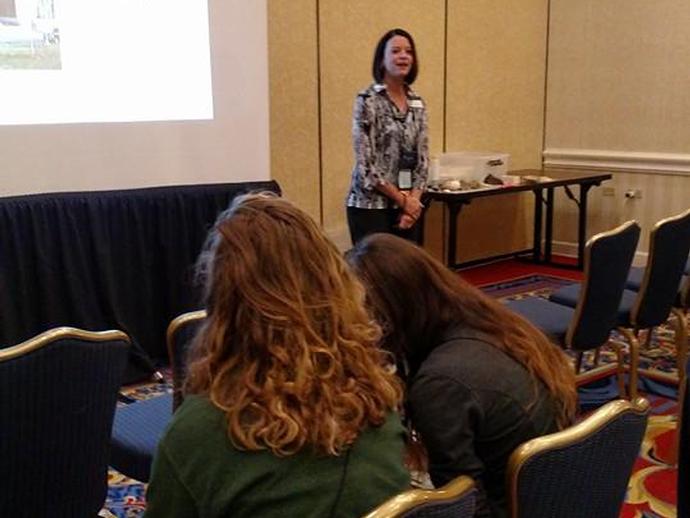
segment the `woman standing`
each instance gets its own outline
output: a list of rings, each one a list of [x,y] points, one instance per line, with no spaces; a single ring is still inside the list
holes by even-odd
[[[372,311],[386,331],[383,344],[397,357],[399,370],[407,385],[407,408],[412,425],[420,434],[429,456],[429,473],[436,488],[463,474],[473,477],[479,486],[478,516],[506,516],[505,473],[508,457],[518,445],[532,438],[553,432],[570,424],[576,408],[576,394],[574,372],[564,353],[527,321],[465,282],[417,246],[391,235],[378,234],[367,237],[349,252],[348,260],[365,284]]]
[[[339,251],[308,216],[284,200],[268,195],[247,195],[239,198],[218,218],[200,258],[208,316],[193,345],[186,384],[187,394],[159,445],[147,494],[147,518],[286,517],[359,517],[409,485],[409,475],[403,465],[404,433],[397,410],[402,395],[398,380],[391,374],[386,354],[377,347],[381,333],[364,308],[364,289],[349,270]]]
[[[409,87],[417,77],[419,63],[412,35],[398,28],[387,32],[378,42],[373,58],[372,73],[375,82],[368,88],[358,94],[355,103],[352,128],[355,159],[350,188],[346,203],[348,223],[353,245],[369,234],[379,232],[393,233],[415,242],[419,241],[420,227],[418,223],[423,207],[421,199],[428,175],[428,142],[426,103]]]

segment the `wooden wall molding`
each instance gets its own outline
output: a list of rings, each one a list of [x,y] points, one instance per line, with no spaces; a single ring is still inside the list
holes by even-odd
[[[548,148],[543,151],[543,166],[548,167],[583,168],[590,169],[604,169],[612,171],[618,171],[686,175],[690,175],[690,154],[677,153],[644,152],[567,148]]]

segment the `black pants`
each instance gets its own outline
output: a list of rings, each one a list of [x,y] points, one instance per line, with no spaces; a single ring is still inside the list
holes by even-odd
[[[354,245],[368,235],[375,233],[388,233],[393,234],[413,242],[417,244],[421,244],[421,226],[422,218],[409,229],[401,229],[397,226],[400,215],[399,209],[387,208],[389,209],[364,209],[351,207],[347,207],[347,217],[350,234],[353,245]]]

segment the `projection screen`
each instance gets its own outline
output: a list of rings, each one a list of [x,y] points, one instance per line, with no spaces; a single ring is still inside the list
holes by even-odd
[[[2,196],[42,192],[116,189],[166,185],[269,179],[268,84],[266,0],[0,0],[0,191]]]

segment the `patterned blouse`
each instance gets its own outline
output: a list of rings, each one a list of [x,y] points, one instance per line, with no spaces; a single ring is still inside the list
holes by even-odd
[[[397,185],[401,155],[416,157],[416,164],[411,168],[412,188],[425,189],[429,167],[427,114],[423,100],[408,87],[407,93],[408,109],[406,113],[401,112],[387,94],[385,84],[374,84],[365,90],[359,93],[355,101],[352,130],[355,160],[350,188],[347,198],[346,206],[367,209],[383,209],[394,206],[393,202],[374,187],[385,182]]]

